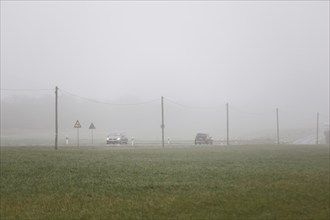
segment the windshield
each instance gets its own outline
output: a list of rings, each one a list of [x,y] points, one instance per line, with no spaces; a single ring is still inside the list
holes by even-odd
[[[199,139],[199,137],[203,138],[207,137],[207,134],[197,134],[196,138],[197,136]]]
[[[111,137],[109,136],[113,137],[117,137],[126,136],[124,134],[118,133],[112,133],[107,136]]]

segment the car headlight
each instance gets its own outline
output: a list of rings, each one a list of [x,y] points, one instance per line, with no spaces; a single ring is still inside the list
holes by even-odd
[[[121,138],[117,138],[118,142],[120,139]]]
[[[109,137],[107,137],[106,139],[108,142],[109,138]]]

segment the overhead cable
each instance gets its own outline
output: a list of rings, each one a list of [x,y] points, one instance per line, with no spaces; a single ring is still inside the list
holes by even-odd
[[[261,116],[267,116],[271,113],[269,112],[270,113],[262,112],[250,112],[243,110],[240,109],[242,108],[237,107],[234,105],[233,107],[232,103],[230,106],[231,110],[239,113],[248,115]]]
[[[194,109],[204,109],[217,108],[225,106],[225,105],[208,106],[193,106],[182,104],[177,102],[164,97],[164,99],[174,104],[178,105],[182,107]]]
[[[5,88],[6,89],[1,88],[1,91],[19,91],[17,92],[22,91],[32,92],[37,91],[52,91],[55,89],[19,89]]]
[[[110,105],[121,106],[125,106],[140,105],[152,103],[160,100],[158,99],[156,99],[144,102],[134,103],[115,103],[105,102],[97,100],[84,97],[74,94],[65,90],[59,88],[59,90],[63,92],[72,96],[74,96],[84,100],[96,103]]]

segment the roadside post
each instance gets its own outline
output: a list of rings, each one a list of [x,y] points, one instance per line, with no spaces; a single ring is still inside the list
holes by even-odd
[[[93,130],[96,129],[93,123],[91,123],[91,126],[90,124],[89,128],[91,131],[92,145],[93,143]]]
[[[81,125],[78,120],[77,120],[74,126],[74,128],[77,128],[77,147],[79,147],[79,128],[81,128]]]

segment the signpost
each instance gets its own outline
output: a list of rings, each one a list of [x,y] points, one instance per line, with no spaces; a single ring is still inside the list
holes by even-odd
[[[91,126],[90,124],[89,129],[91,129],[92,145],[93,143],[93,130],[96,129],[93,123],[91,123]]]
[[[74,126],[74,128],[77,128],[77,145],[79,148],[79,128],[81,128],[81,125],[78,120],[77,120]]]

